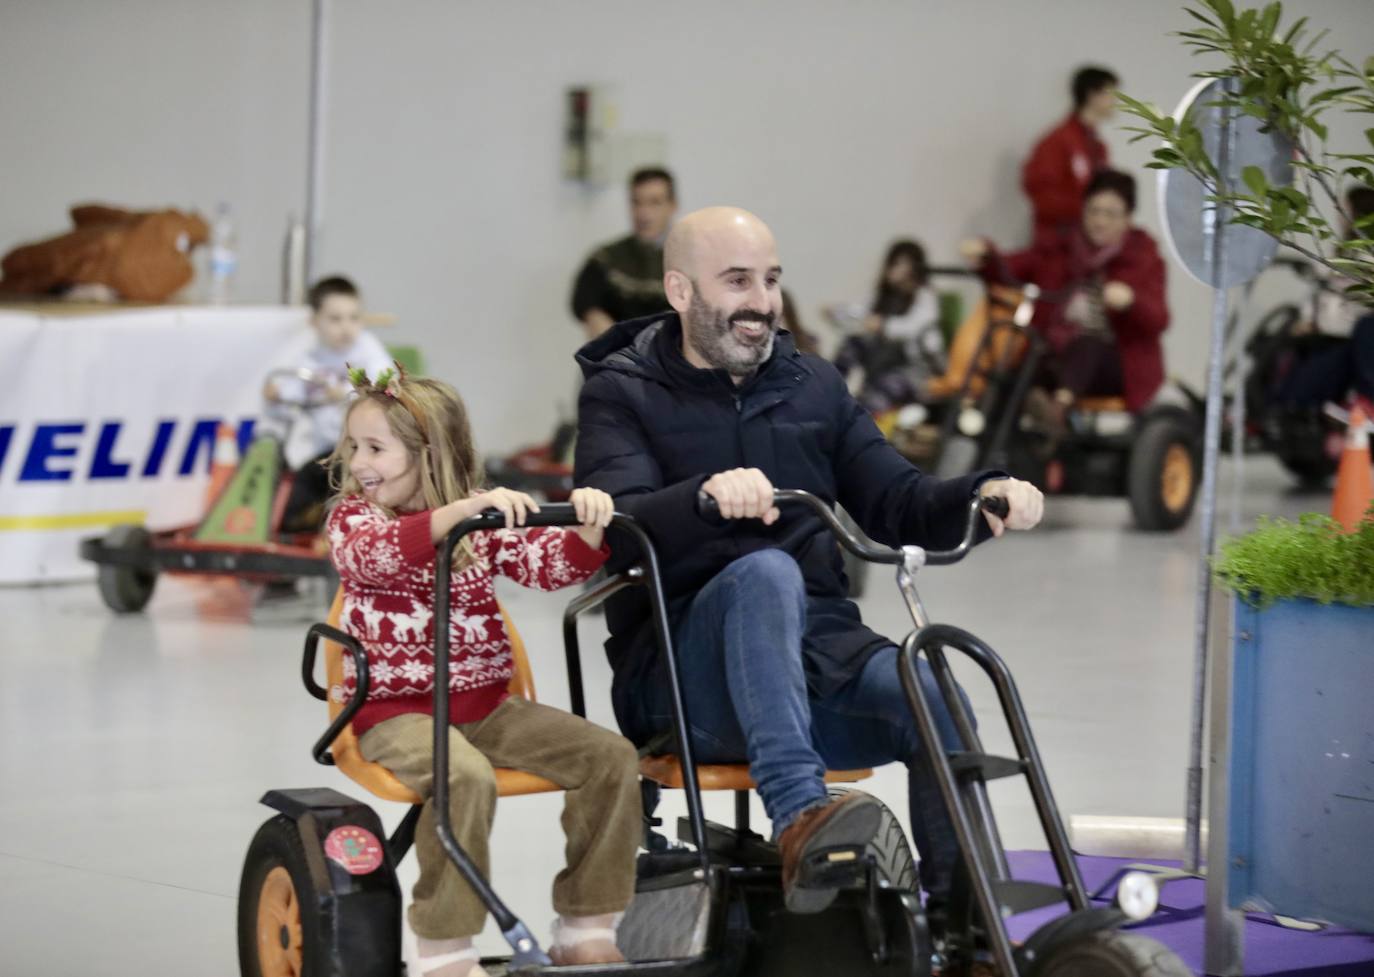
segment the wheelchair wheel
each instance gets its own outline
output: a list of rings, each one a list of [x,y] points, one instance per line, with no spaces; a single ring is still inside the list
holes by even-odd
[[[115,564],[103,564],[98,567],[97,583],[102,599],[111,610],[121,614],[141,611],[151,599],[157,579],[157,573],[132,566]],[[140,525],[127,524],[115,526],[106,533],[103,542],[105,548],[111,550],[137,551],[150,549],[152,536]]]
[[[324,960],[321,933],[306,857],[297,825],[283,814],[264,822],[250,844],[243,869],[238,900],[238,947],[242,977],[310,977],[323,972]]]
[[[1086,937],[1055,947],[1036,971],[1038,977],[1188,977],[1193,973],[1174,952],[1155,940],[1133,933],[1116,930],[1094,932]]]
[[[886,805],[878,801],[881,811],[879,828],[866,850],[874,858],[880,877],[896,889],[913,892],[917,890],[917,874],[915,861],[907,838],[896,815]],[[854,792],[853,788],[832,785],[826,789],[830,797],[838,799]]]
[[[1186,523],[1192,510],[1200,480],[1197,437],[1193,425],[1177,414],[1167,413],[1144,419],[1130,454],[1127,481],[1130,504],[1137,526],[1144,531],[1172,531]]]

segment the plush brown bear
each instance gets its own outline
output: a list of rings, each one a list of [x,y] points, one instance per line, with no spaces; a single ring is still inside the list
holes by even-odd
[[[75,229],[61,236],[15,248],[0,261],[0,292],[22,295],[52,295],[80,285],[100,284],[108,287],[126,301],[163,302],[190,282],[194,274],[190,256],[193,248],[208,241],[209,227],[199,215],[170,210],[137,212],[95,204],[72,207],[71,214]]]

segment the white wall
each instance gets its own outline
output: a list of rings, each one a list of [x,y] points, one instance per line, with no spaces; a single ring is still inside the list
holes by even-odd
[[[301,211],[305,180],[309,15],[309,2],[274,3],[269,0],[233,3],[144,0],[114,4],[56,0],[0,0],[0,127],[4,148],[0,158],[0,251],[69,229],[68,206],[94,200],[136,207],[191,207],[210,215],[220,200],[233,205],[244,262],[238,293],[259,301],[279,296],[279,256],[289,210]]]
[[[916,234],[936,261],[952,262],[959,238],[979,232],[1016,245],[1029,223],[1015,174],[1034,137],[1065,114],[1071,69],[1088,60],[1115,66],[1131,93],[1172,107],[1198,65],[1168,33],[1188,23],[1178,3],[1095,0],[938,2],[909,0],[696,0],[692,3],[598,0],[578,3],[333,0],[326,225],[318,268],[357,275],[375,308],[397,313],[401,323],[390,337],[422,344],[436,373],[456,382],[470,401],[482,446],[496,450],[545,435],[557,401],[571,402],[577,332],[565,307],[570,277],[588,246],[625,230],[623,189],[585,191],[559,177],[562,92],[577,82],[615,85],[623,131],[665,132],[684,207],[733,202],[758,211],[777,231],[788,283],[814,328],[818,304],[866,292],[888,239]],[[96,195],[138,204],[235,202],[242,226],[244,298],[275,296],[282,229],[303,196],[309,4],[154,1],[107,5],[5,0],[0,15],[0,130],[10,136],[0,206],[0,248],[60,228],[67,203]],[[1178,271],[1170,284],[1176,322],[1168,340],[1173,369],[1200,378],[1210,299]],[[1367,0],[1311,0],[1288,8],[1332,29],[1332,41],[1357,60],[1374,50],[1374,23]],[[1115,132],[1108,136],[1116,162],[1138,167],[1147,152]],[[1155,227],[1153,180],[1143,179],[1140,217]]]

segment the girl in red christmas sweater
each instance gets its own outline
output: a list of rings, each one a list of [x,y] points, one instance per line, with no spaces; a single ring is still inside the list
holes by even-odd
[[[556,964],[619,963],[613,926],[632,896],[640,814],[636,753],[627,740],[573,715],[506,694],[512,671],[511,647],[492,588],[497,573],[535,589],[552,590],[588,579],[608,556],[602,534],[612,515],[612,499],[596,489],[578,489],[571,499],[581,525],[576,529],[517,529],[538,506],[529,496],[503,489],[479,491],[481,472],[463,403],[453,389],[438,381],[388,372],[371,383],[357,370],[352,376],[359,395],[350,407],[336,455],[342,480],[327,525],[328,540],[344,591],[342,628],[363,643],[369,659],[370,693],[353,722],[363,757],[382,764],[426,801],[415,836],[420,872],[408,918],[418,940],[421,973],[436,977],[482,977],[472,939],[483,927],[486,909],[447,858],[437,839],[432,801],[433,600],[435,547],[460,521],[491,508],[505,512],[507,529],[471,533],[455,558],[451,588],[450,752],[451,818],[458,842],[489,877],[488,837],[497,800],[493,766],[522,769],[564,786],[567,867],[554,879],[553,904],[559,915],[550,952]],[[345,698],[356,692],[356,675],[345,657],[345,686],[333,692]]]

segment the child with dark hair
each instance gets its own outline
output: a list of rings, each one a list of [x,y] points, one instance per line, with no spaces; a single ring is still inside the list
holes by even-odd
[[[316,281],[307,292],[311,311],[310,322],[317,340],[299,362],[300,376],[267,384],[263,394],[268,406],[268,425],[278,427],[287,440],[283,447],[287,465],[296,472],[283,517],[282,529],[289,531],[311,532],[323,526],[323,505],[329,494],[329,473],[325,465],[339,438],[352,389],[346,372],[351,365],[375,374],[391,366],[391,357],[381,342],[363,327],[363,306],[359,291],[351,279],[336,275]],[[284,405],[308,401],[326,403],[288,418]]]
[[[902,239],[890,244],[869,305],[833,306],[825,310],[828,318],[840,328],[850,332],[833,360],[860,401],[871,411],[885,410],[913,400],[923,380],[943,370],[944,338],[940,330],[938,300],[928,284],[928,265],[923,247],[914,240]]]

